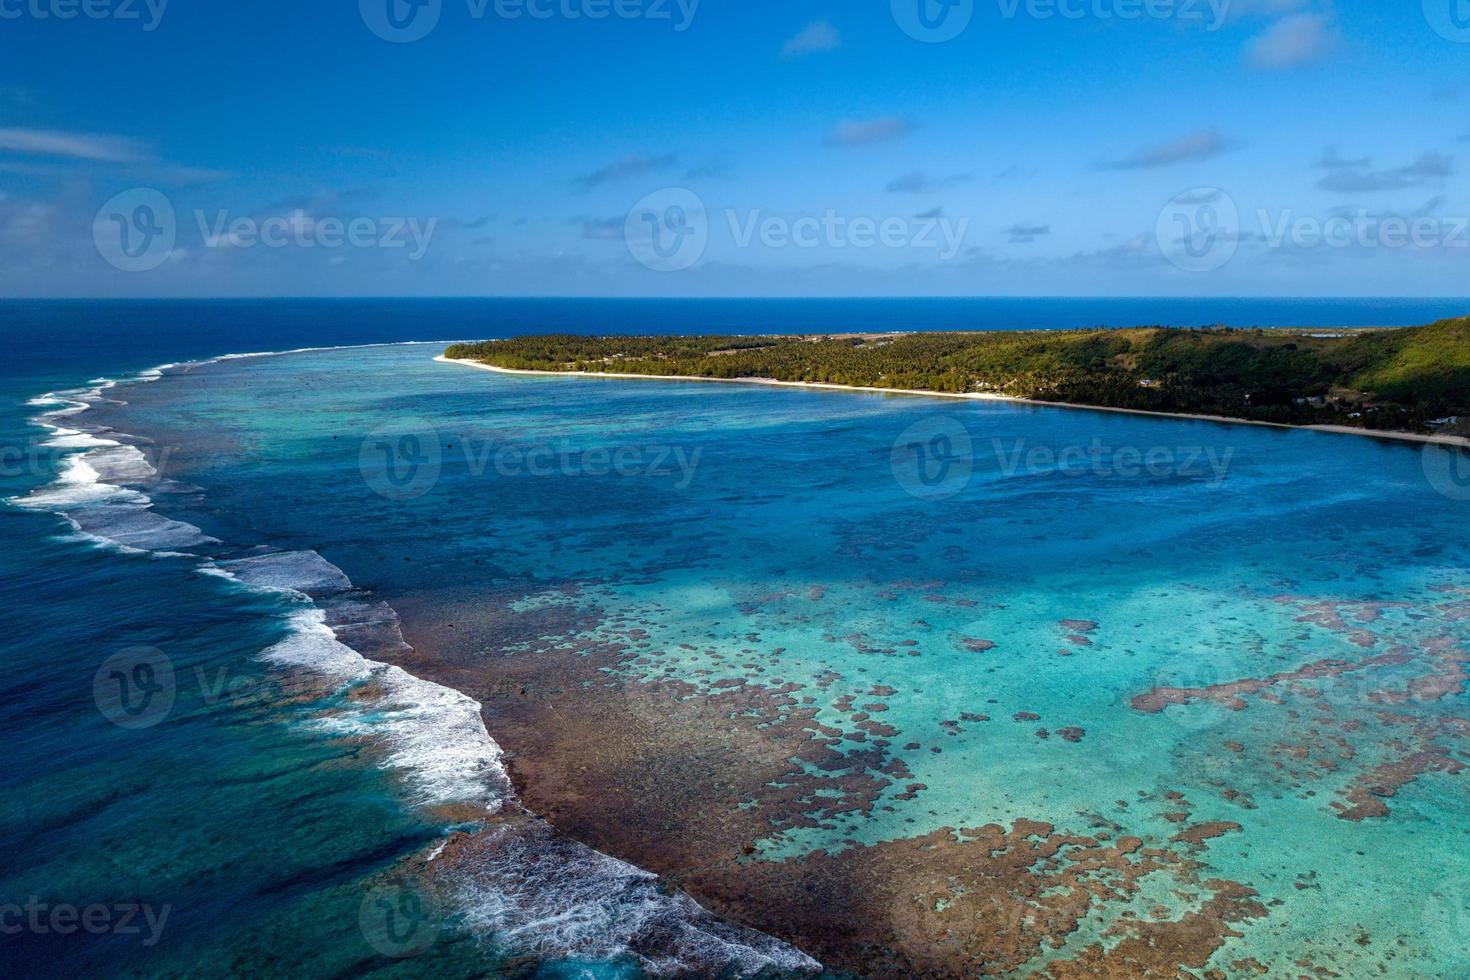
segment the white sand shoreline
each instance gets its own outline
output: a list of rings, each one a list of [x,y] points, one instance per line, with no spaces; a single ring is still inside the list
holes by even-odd
[[[607,372],[568,372],[504,368],[466,359],[451,359],[439,354],[434,360],[443,363],[461,365],[502,374],[549,377],[625,380],[647,380],[758,385],[772,387],[789,387],[831,391],[996,402],[1009,404],[1138,415],[1159,418],[1199,421],[1229,425],[1246,425],[1287,430],[1308,431],[1332,435],[1347,435],[1418,444],[1436,444],[1470,449],[1470,439],[1452,436],[1427,435],[1389,430],[1379,430],[1333,425],[1312,425],[1304,426],[1212,415],[1161,412],[1137,409],[1045,401],[984,393],[959,393],[912,389],[897,389],[810,382],[798,382],[761,378],[723,378]]]

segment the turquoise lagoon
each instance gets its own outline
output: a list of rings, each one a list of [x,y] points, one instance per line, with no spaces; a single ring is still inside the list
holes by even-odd
[[[633,624],[652,653],[620,668],[631,697],[649,680],[803,687],[825,725],[851,732],[853,709],[884,689],[885,753],[909,771],[872,808],[769,829],[752,861],[914,838],[941,829],[1038,820],[1081,833],[1096,815],[1151,843],[1179,832],[1164,800],[1187,798],[1187,826],[1228,826],[1195,853],[1206,875],[1254,888],[1268,913],[1240,924],[1209,964],[1227,973],[1250,957],[1285,976],[1299,959],[1342,974],[1453,977],[1470,973],[1466,711],[1462,664],[1470,634],[1470,499],[1449,452],[1357,437],[985,402],[684,383],[513,377],[434,362],[437,347],[400,344],[187,364],[80,399],[90,410],[49,420],[71,441],[57,483],[29,488],[12,520],[67,513],[54,572],[117,595],[116,628],[88,624],[100,653],[141,646],[161,652],[175,671],[178,703],[158,724],[136,732],[96,722],[116,759],[80,758],[28,778],[26,864],[6,869],[7,894],[78,894],[123,868],[118,894],[176,906],[176,939],[148,950],[109,940],[86,955],[141,972],[186,973],[203,961],[264,967],[312,947],[323,972],[382,969],[397,973],[805,972],[815,966],[783,944],[708,918],[682,896],[651,890],[635,869],[574,846],[522,816],[469,699],[367,662],[393,662],[437,614],[493,592],[528,610],[568,605],[566,644],[622,640]],[[449,832],[477,828],[517,840],[483,876],[441,889],[426,869]],[[384,886],[432,898],[434,928],[383,950],[361,923],[365,902]],[[200,739],[197,764],[141,813],[89,766],[121,766],[138,785],[161,782],[149,754],[173,768],[190,739]],[[1123,905],[1105,904],[1019,975],[1114,939]],[[648,921],[691,923],[683,965],[647,948]],[[1139,916],[1185,915],[1196,898],[1150,885],[1131,904]],[[555,870],[517,868],[509,858],[539,845]],[[197,681],[224,670],[235,697]],[[28,937],[25,951],[51,951],[56,937]],[[273,883],[232,896],[232,880]]]

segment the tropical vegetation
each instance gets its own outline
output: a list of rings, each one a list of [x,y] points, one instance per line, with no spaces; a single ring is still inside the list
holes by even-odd
[[[1344,331],[1144,328],[1053,331],[909,333],[772,336],[594,337],[560,334],[452,346],[445,354],[508,369],[771,380],[952,393],[989,393],[1038,400],[1155,411],[1211,414],[1290,424],[1330,423],[1425,432],[1458,429],[1457,418],[1470,418],[1470,317],[1413,328]]]

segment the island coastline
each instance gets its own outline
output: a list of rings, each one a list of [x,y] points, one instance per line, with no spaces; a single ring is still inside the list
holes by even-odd
[[[1007,404],[1125,414],[1176,420],[1199,421],[1228,425],[1245,425],[1278,429],[1315,432],[1331,435],[1349,435],[1396,442],[1470,449],[1470,438],[1334,425],[1298,425],[1215,415],[1161,412],[1148,410],[1029,399],[983,392],[947,392],[931,390],[842,385],[829,383],[788,381],[766,378],[724,378],[688,375],[653,375],[641,373],[552,371],[507,368],[467,359],[452,359],[440,354],[434,358],[436,362],[461,365],[506,375],[688,382],[707,382],[871,394],[893,395],[1002,403]]]

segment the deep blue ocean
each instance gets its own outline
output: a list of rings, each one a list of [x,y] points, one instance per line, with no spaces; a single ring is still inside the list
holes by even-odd
[[[504,854],[533,840],[570,864],[589,860],[515,810],[466,699],[421,690],[392,671],[365,672],[325,626],[361,626],[364,654],[399,644],[396,619],[333,577],[368,567],[394,539],[347,533],[374,513],[331,494],[340,464],[356,475],[358,458],[334,458],[328,436],[301,420],[391,419],[397,410],[429,411],[477,378],[429,373],[430,347],[343,358],[225,362],[198,387],[139,392],[139,419],[189,432],[181,478],[149,482],[136,469],[154,447],[68,426],[69,406],[120,412],[107,381],[128,381],[153,368],[235,354],[498,337],[540,332],[659,333],[1046,328],[1147,325],[1406,326],[1470,311],[1468,300],[1004,300],[732,301],[476,300],[126,302],[0,302],[0,497],[17,503],[1,508],[0,594],[13,619],[1,642],[0,729],[7,749],[0,795],[0,976],[33,976],[633,976],[655,971],[619,921],[568,925],[501,879],[457,885],[520,896],[496,907],[490,928],[468,928],[485,903],[435,915],[444,894],[426,869],[447,833],[487,821]],[[1151,526],[1152,561],[1189,567],[1196,591],[1218,597],[1256,575],[1263,609],[1285,593],[1387,603],[1467,584],[1450,574],[1466,553],[1463,513],[1425,485],[1417,456],[1364,441],[1357,457],[1253,432],[1230,444],[1249,494],[1235,493],[1233,505],[1285,539],[1312,484],[1338,508],[1312,511],[1321,539],[1245,547],[1250,571],[1195,567],[1207,525]],[[725,972],[747,975],[802,969],[801,955],[761,936],[732,932],[656,890],[629,868],[605,866],[597,899],[550,890],[551,899],[611,917],[646,915],[726,948]],[[676,407],[651,394],[631,397],[625,418],[698,416],[700,432],[776,426],[725,394],[690,394]],[[780,407],[790,431],[770,457],[829,438],[812,419],[816,403],[793,393]],[[1131,609],[1140,619],[1212,614],[1182,590]],[[1401,805],[1423,826],[1461,796],[1433,782]],[[890,411],[874,401],[856,407],[851,423],[887,445]],[[1282,828],[1304,819],[1289,803],[1272,807],[1261,775],[1262,819]],[[1379,480],[1357,495],[1321,485],[1325,473],[1349,481],[1356,466]],[[530,426],[538,388],[507,393],[516,426]],[[1416,928],[1448,931],[1470,911],[1415,912]],[[392,379],[419,371],[423,388],[396,403]],[[407,730],[427,716],[446,737],[428,746]],[[869,494],[853,484],[845,513],[855,527]],[[1409,642],[1424,615],[1381,628]],[[1151,633],[1119,643],[1147,660]],[[358,403],[353,379],[370,379],[371,410]],[[745,461],[721,490],[733,494],[755,461]],[[1252,948],[1288,963],[1289,942]],[[586,499],[536,498],[581,514]],[[1297,568],[1270,567],[1291,554],[1314,556]],[[613,514],[658,506],[618,498]],[[1335,927],[1316,913],[1302,914],[1314,930]],[[697,941],[686,954],[713,974]],[[513,515],[516,521],[556,521],[547,513]],[[1375,846],[1351,824],[1360,854]],[[1264,614],[1232,605],[1226,618]],[[283,406],[303,397],[300,421]],[[1192,490],[1177,478],[1159,493]],[[1040,549],[1060,569],[1067,556]]]
[[[1470,299],[1008,298],[966,299],[717,300],[540,299],[116,301],[7,301],[0,305],[0,330],[11,345],[7,372],[140,364],[151,356],[178,359],[221,354],[220,345],[241,344],[256,350],[413,340],[463,339],[554,332],[626,334],[661,334],[899,330],[1041,329],[1141,326],[1411,326],[1470,312]]]

